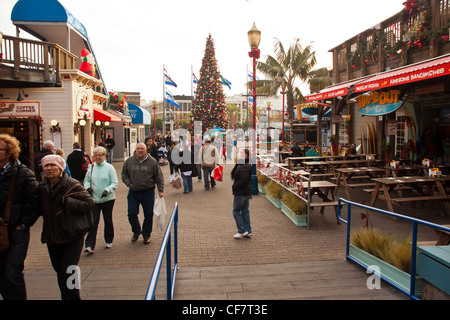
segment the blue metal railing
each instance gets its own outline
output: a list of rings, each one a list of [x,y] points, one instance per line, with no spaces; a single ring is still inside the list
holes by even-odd
[[[448,232],[450,232],[450,228],[422,220],[402,215],[388,211],[372,207],[346,200],[347,199],[340,198],[338,202],[338,219],[347,225],[346,257],[346,260],[350,260],[365,268],[369,266],[364,265],[352,257],[350,255],[350,241],[351,219],[351,207],[354,206],[387,215],[412,222],[412,242],[410,279],[410,290],[408,291],[381,275],[379,277],[403,293],[409,296],[409,298],[415,300],[420,298],[415,296],[416,261],[417,253],[417,229],[419,224]],[[347,221],[341,218],[341,212],[342,202],[348,204],[348,212]]]
[[[178,244],[177,240],[178,218],[178,203],[175,203],[170,220],[167,226],[161,246],[160,250],[158,254],[152,274],[146,294],[145,300],[155,300],[155,294],[158,280],[163,260],[164,255],[166,252],[166,263],[167,285],[167,300],[172,300],[174,294],[176,277],[178,268]],[[173,275],[171,271],[171,236],[172,228],[173,226],[174,242],[174,258]]]

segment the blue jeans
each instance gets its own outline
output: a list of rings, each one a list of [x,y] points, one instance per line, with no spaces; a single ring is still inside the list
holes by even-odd
[[[108,163],[112,164],[113,160],[113,156],[114,152],[113,149],[108,149],[107,152],[107,159],[106,159]]]
[[[152,231],[153,219],[153,209],[154,205],[155,189],[147,189],[149,190],[137,191],[129,191],[127,198],[128,202],[128,219],[132,229],[133,234],[140,234],[142,231],[142,236],[149,239]],[[142,230],[138,217],[139,209],[139,205],[142,205],[144,213],[144,220],[142,226]]]
[[[249,208],[249,204],[251,196],[234,196],[233,205],[233,216],[235,220],[238,231],[238,233],[242,234],[246,232],[250,234],[252,233],[250,222]]]
[[[26,300],[26,289],[23,269],[24,271],[24,261],[26,257],[30,238],[29,230],[28,228],[24,230],[15,230],[11,232],[9,237],[10,243],[10,248],[0,252],[0,293],[4,300]]]
[[[193,188],[192,187],[192,176],[187,176],[182,172],[181,171],[181,176],[183,181],[184,193],[186,193],[191,192]]]
[[[212,189],[215,185],[215,182],[213,178],[212,179],[211,174],[214,169],[214,167],[210,167],[202,166],[204,182],[204,186],[206,190],[209,190],[210,186],[210,182],[211,180],[211,185]]]

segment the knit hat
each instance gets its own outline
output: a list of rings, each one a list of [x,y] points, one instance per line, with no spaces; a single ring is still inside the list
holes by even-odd
[[[52,154],[53,155],[48,155],[42,158],[41,163],[41,164],[43,168],[48,164],[53,164],[57,166],[63,171],[64,171],[66,167],[66,163],[64,159],[61,156]]]

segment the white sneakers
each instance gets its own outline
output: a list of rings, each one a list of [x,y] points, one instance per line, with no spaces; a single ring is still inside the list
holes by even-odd
[[[90,254],[93,254],[94,252],[94,250],[90,247],[86,247],[84,250],[84,252],[86,252]],[[112,245],[114,244],[110,243],[106,243],[105,246],[106,249],[112,248]]]
[[[236,239],[242,239],[240,238],[245,237],[249,238],[253,235],[250,233],[246,232],[242,234],[240,233],[236,233],[233,237]]]

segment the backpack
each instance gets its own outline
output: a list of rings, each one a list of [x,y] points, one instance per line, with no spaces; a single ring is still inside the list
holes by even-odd
[[[81,160],[81,167],[82,171],[83,171],[87,172],[89,165],[92,163],[90,158],[85,152],[84,155],[82,159]]]

